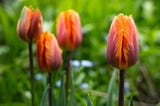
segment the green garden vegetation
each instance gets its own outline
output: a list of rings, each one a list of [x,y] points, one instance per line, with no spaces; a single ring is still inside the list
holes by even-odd
[[[159,8],[160,4],[159,0],[106,0],[1,0],[0,3],[0,106],[31,106],[31,101],[32,97],[31,92],[31,87],[30,68],[29,59],[28,44],[19,38],[17,32],[17,23],[21,13],[22,8],[25,6],[35,9],[37,8],[41,11],[43,20],[42,31],[46,30],[52,33],[57,37],[57,29],[56,31],[57,18],[61,12],[71,9],[75,10],[79,15],[82,28],[82,41],[79,47],[72,51],[70,63],[70,67],[68,91],[68,97],[66,97],[65,92],[66,75],[65,75],[67,56],[67,50],[63,49],[62,57],[63,61],[62,66],[58,69],[56,73],[52,72],[52,102],[54,106],[118,106],[119,86],[119,71],[111,66],[106,59],[106,50],[110,25],[111,25],[113,18],[120,13],[122,13],[128,16],[131,14],[138,30],[139,52],[139,57],[136,64],[125,71],[124,90],[124,106],[159,106],[160,100],[160,51],[160,10]],[[34,67],[34,98],[35,106],[49,106],[48,97],[49,87],[47,79],[48,79],[48,74],[40,69],[37,60],[36,47],[36,43],[32,43]]]

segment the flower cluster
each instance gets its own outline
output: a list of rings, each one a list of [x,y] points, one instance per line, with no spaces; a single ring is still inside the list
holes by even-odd
[[[52,70],[56,70],[61,66],[62,62],[62,51],[59,46],[60,43],[60,46],[68,50],[72,50],[80,46],[82,39],[82,35],[80,19],[79,14],[73,10],[68,10],[60,13],[59,17],[57,19],[57,23],[56,27],[57,33],[57,40],[54,34],[53,34],[47,31],[43,32],[42,31],[42,15],[39,9],[35,9],[35,10],[29,7],[24,6],[24,7],[22,10],[20,17],[18,21],[17,28],[17,32],[20,38],[23,40],[27,42],[31,42],[36,41],[37,47],[37,58],[40,68],[45,71],[49,72]],[[58,39],[58,43],[57,41]]]

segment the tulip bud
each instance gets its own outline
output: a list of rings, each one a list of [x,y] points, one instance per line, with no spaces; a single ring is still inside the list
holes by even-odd
[[[73,10],[67,10],[69,11],[65,11],[61,13],[57,19],[56,29],[57,31],[57,39],[60,45],[61,46],[66,49],[68,50],[72,50],[80,46],[80,45],[82,41],[82,34],[81,25],[80,21],[79,14]]]
[[[47,72],[54,71],[55,71],[61,66],[62,62],[62,58],[61,53],[62,55],[62,50],[60,49],[57,41],[54,35],[46,31],[44,32],[43,32],[39,39],[38,38],[36,45],[37,43],[37,57],[39,65],[41,69]]]
[[[20,38],[25,41],[30,42],[35,41],[40,37],[42,30],[42,17],[41,13],[38,9],[32,10],[32,9],[25,6],[24,7],[22,10],[20,17],[18,21],[17,28],[17,32]]]
[[[139,54],[138,45],[138,31],[136,27],[135,23],[132,17],[133,16],[128,16],[121,14],[120,14],[114,18],[111,25],[108,37],[108,42],[106,54],[107,59],[109,64],[110,64],[114,67],[121,69],[125,69],[135,64],[138,59],[138,52]]]

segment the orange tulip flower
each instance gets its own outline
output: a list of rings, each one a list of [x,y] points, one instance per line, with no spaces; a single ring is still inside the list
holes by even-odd
[[[17,28],[17,32],[20,38],[25,41],[30,42],[37,40],[40,36],[42,31],[42,16],[41,12],[37,9],[33,10],[32,9],[25,6],[24,6],[21,13],[20,17],[18,21]]]
[[[68,50],[72,50],[80,46],[80,45],[82,41],[82,33],[80,19],[79,14],[73,10],[67,10],[69,11],[65,11],[61,13],[57,19],[56,29],[57,31],[57,39],[60,45],[61,46],[66,49]]]
[[[44,32],[43,32],[39,39],[37,41],[37,57],[40,68],[45,71],[48,72],[57,70],[61,65],[62,63],[62,58],[61,53],[62,55],[62,50],[60,49],[57,41],[54,35],[46,31]]]
[[[109,65],[110,64],[114,67],[121,69],[125,69],[135,64],[138,58],[138,52],[139,54],[138,45],[138,31],[136,27],[135,23],[132,17],[133,16],[128,16],[121,14],[120,14],[114,18],[112,23],[110,29],[108,37],[108,41],[107,50],[106,54]]]

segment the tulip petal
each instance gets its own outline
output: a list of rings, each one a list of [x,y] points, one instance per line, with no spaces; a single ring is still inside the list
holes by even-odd
[[[58,45],[58,43],[54,35],[46,31],[45,31],[37,41],[37,57],[39,65],[41,69],[47,72],[49,72],[53,70],[54,71],[56,70],[61,66],[62,62],[62,55],[61,57],[62,52]]]
[[[24,41],[28,41],[29,37],[28,39],[28,31],[30,27],[31,21],[32,12],[31,9],[30,9],[25,6],[22,10],[20,18],[18,21],[17,30],[17,32],[21,39],[26,40]]]
[[[17,28],[17,32],[20,38],[25,41],[30,42],[37,40],[40,36],[41,35],[42,27],[42,16],[41,12],[37,9],[36,10],[32,10],[32,9],[25,6],[24,7],[22,10],[20,17],[18,21]]]
[[[67,31],[67,29],[65,23],[65,18],[64,13],[61,13],[58,19],[57,18],[57,23],[59,24],[56,25],[57,31],[57,36],[58,34],[57,39],[59,40],[59,44],[63,47],[66,48],[67,44],[66,46],[66,41],[67,37],[66,39],[67,35],[66,37]]]
[[[31,24],[29,32],[28,36],[29,35],[30,35],[30,39],[33,38],[32,40],[34,41],[38,39],[40,37],[42,29],[42,16],[41,12],[37,9],[33,11],[32,15]]]

